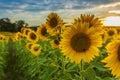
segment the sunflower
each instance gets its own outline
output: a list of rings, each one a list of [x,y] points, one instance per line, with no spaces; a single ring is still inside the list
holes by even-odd
[[[64,25],[63,20],[55,13],[50,13],[48,16],[46,24],[47,24],[49,33],[52,35],[53,35],[59,32],[59,34],[61,30],[63,25]]]
[[[27,37],[29,32],[33,31],[29,28],[23,28],[22,27],[21,32],[25,38],[26,37]]]
[[[117,27],[116,29],[118,34],[120,34],[120,27]]]
[[[30,31],[27,36],[27,39],[28,41],[36,43],[39,39],[37,34],[33,31]]]
[[[59,42],[58,40],[53,40],[50,42],[53,48],[58,48],[60,43]]]
[[[17,32],[15,35],[15,40],[22,40],[23,38],[23,36],[21,32]]]
[[[105,63],[105,67],[107,67],[110,71],[111,69],[111,72],[113,75],[114,76],[117,78],[120,77],[120,68],[119,70],[120,64],[120,40],[115,40],[117,39],[114,40],[107,45],[106,47],[108,54],[108,56],[104,59],[101,61]]]
[[[114,28],[108,28],[105,32],[104,37],[105,35],[104,39],[105,37],[105,41],[109,39],[114,39],[117,35],[117,30]]]
[[[0,42],[4,41],[8,42],[9,39],[10,38],[4,35],[0,34]]]
[[[36,32],[40,39],[45,40],[49,39],[48,38],[48,34],[46,26],[46,24],[44,24],[40,25],[37,29],[37,32]]]
[[[100,34],[102,38],[103,43],[107,42],[106,41],[106,39],[105,35],[106,31],[104,30],[103,29],[103,34]]]
[[[90,23],[89,27],[93,27],[91,26],[97,27],[101,27],[102,25],[101,21],[98,17],[97,19],[94,15],[81,15],[81,21],[84,22],[90,22]]]
[[[0,35],[0,40],[4,40],[5,38],[5,36],[4,35]]]
[[[98,32],[102,34],[103,30],[103,28],[102,30],[103,25],[100,19],[95,17],[94,15],[85,14],[81,14],[81,16],[79,18],[75,19],[74,18],[74,23],[72,24],[79,24],[81,22],[88,22],[89,23],[89,27],[95,27],[96,28],[96,32]]]
[[[76,24],[72,25],[72,26],[62,33],[62,40],[60,42],[60,48],[63,54],[71,60],[71,62],[81,63],[80,62],[82,59],[85,62],[91,62],[89,61],[93,60],[94,57],[99,55],[99,51],[98,47],[100,47],[102,43],[102,39],[100,35],[101,34],[94,32],[96,31],[94,27],[89,28],[89,23],[84,22],[82,23]]]
[[[30,50],[31,50],[31,48],[34,43],[27,43],[26,46],[27,49]]]
[[[31,50],[32,54],[34,54],[36,56],[40,54],[41,50],[41,49],[39,44],[34,44],[31,46]]]

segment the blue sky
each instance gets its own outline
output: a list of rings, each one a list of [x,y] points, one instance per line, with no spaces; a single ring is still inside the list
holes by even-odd
[[[120,16],[120,0],[0,0],[0,18],[6,18],[6,17],[10,18],[12,22],[16,21],[17,20],[24,20],[30,25],[28,26],[39,25],[42,23],[45,23],[47,17],[50,12],[56,12],[64,21],[69,23],[73,21],[74,19],[75,18],[80,16],[80,14],[95,14],[97,18],[98,17],[102,19],[108,16]]]

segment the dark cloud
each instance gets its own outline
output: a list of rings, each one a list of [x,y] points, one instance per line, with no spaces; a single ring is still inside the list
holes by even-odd
[[[39,16],[41,16],[41,18],[45,18],[48,15],[49,11],[53,11],[57,12],[58,10],[58,13],[63,15],[63,17],[69,20],[71,18],[72,20],[73,16],[76,16],[82,13],[91,13],[95,14],[94,13],[101,16],[102,17],[106,17],[108,15],[115,15],[117,14],[109,13],[107,12],[114,10],[118,10],[120,9],[120,5],[118,4],[114,6],[112,6],[110,5],[119,2],[120,2],[120,0],[0,0],[0,13],[1,13],[0,17],[5,17],[3,16],[7,17],[5,16],[9,17],[10,15],[12,19],[14,16],[15,20],[17,18],[23,18],[29,15],[30,16],[32,17],[29,17],[30,19],[34,17],[34,16],[38,16],[36,18]],[[111,7],[106,7],[104,6],[108,5]],[[100,8],[101,4],[104,7]],[[42,17],[41,15],[42,12]]]
[[[55,11],[53,10],[66,9],[80,9],[91,8],[96,6],[110,3],[120,1],[118,0],[58,0],[60,1],[56,0],[24,0],[26,1],[22,0],[9,0],[11,1],[6,0],[2,0],[0,3],[2,4],[0,8],[1,11],[1,9],[3,10],[10,9],[8,10],[20,9],[28,11],[32,11],[32,9],[34,13],[34,11],[47,10],[51,10]],[[23,8],[19,7],[22,5],[23,5],[25,4],[29,5],[27,7]]]
[[[42,9],[41,10],[52,10],[55,11],[53,10],[66,9],[79,9],[92,8],[96,6],[107,4],[114,2],[119,2],[119,0],[58,0],[60,1],[56,0],[34,0],[36,1],[32,1],[32,3],[28,2],[30,8],[31,7],[32,9],[33,6],[31,5],[35,5],[38,6],[36,9],[35,7],[36,11],[40,10],[39,8],[40,6]]]
[[[21,9],[21,6],[25,4],[15,2],[11,3],[1,3],[0,1],[0,6],[1,4],[0,9],[1,10],[12,10],[17,9]]]
[[[84,1],[85,2],[95,5],[107,4],[115,2],[119,2],[120,0],[81,0],[83,1],[80,0],[78,1],[79,3]]]
[[[32,9],[28,8],[30,9],[26,9],[23,11],[34,12],[39,12],[44,10],[45,11],[44,9],[39,9],[41,8],[37,9]]]

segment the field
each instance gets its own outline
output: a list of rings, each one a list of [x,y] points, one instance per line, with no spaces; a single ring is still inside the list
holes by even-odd
[[[0,34],[10,37],[16,36],[15,35],[15,33],[9,32],[0,32]]]
[[[0,80],[119,80],[120,74],[120,69],[119,71],[120,63],[120,46],[119,27],[114,27],[112,26],[106,27],[102,25],[99,19],[92,15],[81,15],[81,17],[75,19],[72,25],[66,26],[65,27],[64,23],[60,17],[55,13],[51,13],[48,17],[46,24],[41,24],[38,28],[37,26],[37,31],[35,31],[27,27],[23,28],[22,28],[20,32],[13,33],[9,32],[0,32]]]

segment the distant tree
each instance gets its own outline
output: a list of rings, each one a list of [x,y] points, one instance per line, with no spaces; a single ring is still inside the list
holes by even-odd
[[[6,31],[15,32],[20,31],[22,27],[24,27],[28,26],[28,24],[24,22],[26,21],[22,20],[19,20],[14,23],[11,23],[10,19],[8,18],[1,18],[0,21],[0,31]]]
[[[9,18],[3,18],[1,19],[0,20],[0,31],[14,31],[15,24],[14,26],[13,22],[12,24]]]
[[[19,20],[15,22],[16,26],[15,29],[16,27],[16,31],[20,31],[23,26],[24,28],[25,21],[23,20]]]

